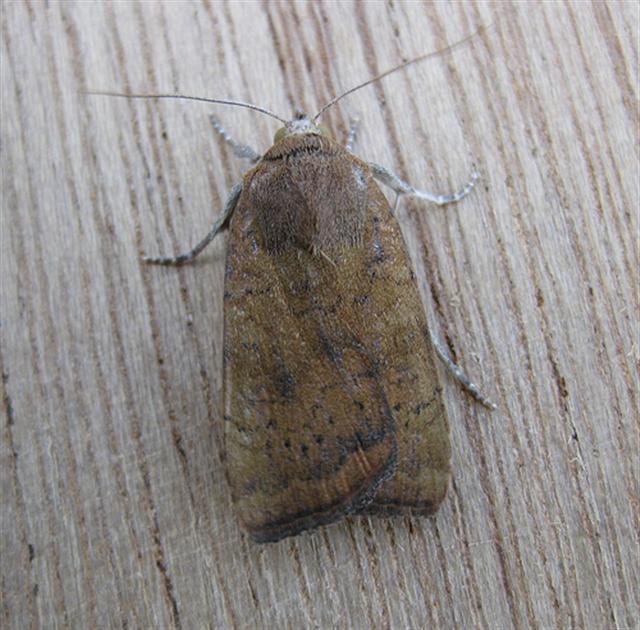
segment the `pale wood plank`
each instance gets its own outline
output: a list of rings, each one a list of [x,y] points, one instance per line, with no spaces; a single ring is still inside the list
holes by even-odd
[[[3,375],[1,574],[2,627],[10,628],[106,627],[256,628],[342,627],[631,628],[638,626],[638,37],[638,3],[451,4],[393,3],[85,3],[5,2],[2,8],[2,318],[0,353]],[[448,44],[493,21],[495,26],[451,55],[420,64],[349,97],[325,117],[339,137],[353,112],[363,119],[357,154],[389,166],[417,185],[444,192],[465,180],[475,164],[484,177],[476,193],[455,207],[438,209],[405,202],[399,216],[417,268],[430,321],[467,370],[501,406],[493,415],[474,404],[444,375],[454,443],[454,484],[435,520],[349,520],[313,534],[262,548],[246,542],[234,521],[220,457],[223,240],[213,245],[200,263],[177,271],[142,266],[139,252],[171,253],[192,244],[205,232],[243,169],[208,127],[208,113],[214,110],[236,136],[264,151],[276,128],[273,121],[245,111],[183,103],[143,103],[78,95],[82,89],[152,90],[247,99],[287,116],[296,104],[314,111],[335,94],[413,55]]]

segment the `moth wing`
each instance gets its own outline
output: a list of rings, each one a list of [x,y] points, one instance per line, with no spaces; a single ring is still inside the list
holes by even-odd
[[[339,266],[340,272],[335,280],[337,291],[351,300],[339,317],[346,322],[351,310],[359,315],[353,327],[361,333],[360,341],[375,357],[377,365],[376,378],[392,411],[398,453],[395,473],[382,483],[371,501],[360,511],[375,514],[391,514],[404,513],[427,515],[435,512],[445,496],[449,482],[451,454],[448,423],[441,388],[435,366],[436,357],[430,340],[424,309],[402,234],[384,196],[375,182],[369,180],[367,214],[361,248],[351,249]]]
[[[324,255],[291,247],[280,253],[269,253],[256,236],[255,210],[243,193],[231,222],[225,285],[225,348],[224,353],[225,455],[230,486],[239,519],[254,541],[272,541],[333,521],[368,504],[382,482],[392,474],[397,461],[392,411],[375,369],[380,357],[367,338],[362,338],[358,319],[349,316],[350,280]]]

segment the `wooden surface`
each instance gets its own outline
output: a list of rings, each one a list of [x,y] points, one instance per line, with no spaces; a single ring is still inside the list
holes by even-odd
[[[2,306],[0,358],[3,376],[0,624],[5,628],[637,628],[639,615],[638,504],[638,3],[508,4],[147,2],[119,3],[7,1],[2,4]],[[442,47],[493,21],[494,26],[451,54],[425,62],[352,95],[324,118],[341,138],[350,115],[360,113],[363,123],[356,153],[393,169],[417,185],[446,193],[464,181],[475,166],[483,176],[476,192],[455,207],[441,208],[404,200],[399,215],[418,273],[429,320],[464,367],[501,406],[493,415],[476,405],[443,373],[452,433],[454,477],[448,496],[434,520],[352,518],[315,533],[264,547],[249,543],[237,528],[221,462],[222,292],[225,238],[218,239],[196,265],[178,270],[146,267],[139,253],[171,253],[187,248],[205,233],[244,167],[211,131],[207,116],[213,111],[238,138],[264,151],[278,125],[249,111],[181,102],[145,102],[79,95],[86,88],[170,92],[247,99],[288,117],[296,104],[314,112],[335,94],[413,55]]]

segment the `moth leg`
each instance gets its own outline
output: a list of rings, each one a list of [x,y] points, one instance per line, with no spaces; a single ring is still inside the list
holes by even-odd
[[[469,394],[486,407],[492,410],[497,409],[497,405],[481,393],[477,385],[473,383],[460,367],[451,359],[438,339],[431,332],[431,340],[435,349],[439,357],[447,368],[455,378]]]
[[[180,265],[193,259],[205,249],[205,248],[221,230],[225,228],[228,221],[235,208],[242,189],[242,184],[236,184],[232,189],[226,201],[221,215],[217,218],[208,234],[189,252],[172,257],[152,257],[142,256],[143,261],[150,264],[167,265]]]
[[[392,214],[395,216],[400,201],[401,195],[400,193],[396,193],[396,195],[394,203],[392,210]]]
[[[358,117],[354,117],[350,119],[348,134],[346,142],[345,147],[348,151],[352,151],[354,146],[357,135],[359,129],[360,121]]]
[[[415,188],[384,167],[374,163],[369,163],[373,176],[382,183],[390,187],[399,195],[406,194],[430,201],[439,205],[457,202],[465,196],[472,190],[479,175],[474,172],[469,180],[462,189],[452,194],[436,194]]]
[[[213,127],[219,133],[223,139],[229,146],[234,154],[241,159],[247,159],[253,164],[257,163],[261,157],[252,147],[235,141],[214,115],[210,115],[210,120]]]

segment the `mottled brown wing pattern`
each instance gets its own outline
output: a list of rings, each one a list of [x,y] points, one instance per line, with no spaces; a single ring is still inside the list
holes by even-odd
[[[352,285],[353,295],[367,295],[366,308],[361,311],[363,332],[372,329],[365,322],[376,322],[376,333],[363,341],[379,349],[381,369],[378,378],[392,410],[398,453],[398,462],[394,474],[381,485],[371,502],[360,511],[382,514],[409,513],[423,515],[432,514],[443,500],[449,483],[451,454],[448,423],[440,385],[434,363],[435,357],[429,335],[423,306],[401,232],[396,219],[392,216],[385,198],[376,184],[371,182],[369,192],[369,220],[374,228],[366,233],[358,278]]]
[[[244,190],[231,221],[225,287],[225,449],[229,480],[240,521],[256,541],[272,541],[335,520],[344,514],[361,511],[392,512],[407,508],[430,513],[444,497],[449,473],[449,447],[446,421],[430,349],[425,342],[426,321],[400,231],[365,164],[328,139],[311,136],[276,145],[244,180]],[[316,182],[317,195],[308,195],[309,172]],[[322,160],[332,160],[332,181],[326,181],[328,171]],[[270,186],[272,191],[266,202],[261,191]],[[329,207],[332,186],[338,202]]]

